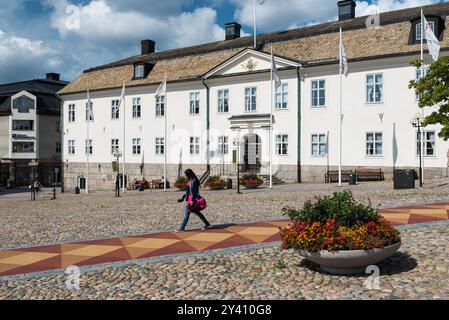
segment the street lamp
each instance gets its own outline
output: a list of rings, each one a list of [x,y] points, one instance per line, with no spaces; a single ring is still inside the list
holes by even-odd
[[[414,128],[417,128],[417,132],[418,132],[420,149],[419,156],[420,160],[419,171],[419,179],[420,187],[423,187],[422,171],[423,171],[422,167],[423,143],[423,136],[421,128],[423,127],[423,118],[418,112],[411,120],[410,122]]]
[[[32,159],[28,164],[31,168],[31,199],[32,201],[35,200],[36,192],[35,194],[34,182],[37,178],[37,168],[39,164],[36,160]]]
[[[241,145],[243,142],[239,132],[238,132],[236,137],[233,139],[233,143],[236,148],[237,152],[236,158],[237,168],[237,193],[240,194],[240,152]]]
[[[120,170],[119,166],[120,162],[119,159],[123,156],[122,151],[121,153],[117,147],[113,152],[113,155],[116,159],[117,168],[116,185],[115,191],[116,191],[115,195],[116,197],[120,197],[120,187],[119,178]]]

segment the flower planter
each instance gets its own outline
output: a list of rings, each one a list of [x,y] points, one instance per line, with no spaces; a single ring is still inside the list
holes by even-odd
[[[241,185],[248,189],[256,189],[260,187],[263,183],[263,181],[255,180],[242,180],[241,183]]]
[[[175,183],[174,185],[177,189],[181,191],[185,191],[187,187],[188,184],[186,183]]]
[[[226,184],[226,183],[224,180],[221,184],[221,181],[220,183],[208,184],[209,189],[212,190],[223,190],[225,188]]]
[[[305,258],[319,265],[322,270],[331,274],[337,274],[341,275],[365,273],[367,266],[376,264],[394,254],[400,247],[401,242],[387,247],[377,249],[367,250],[353,250],[309,252],[305,250],[295,249],[299,254]]]

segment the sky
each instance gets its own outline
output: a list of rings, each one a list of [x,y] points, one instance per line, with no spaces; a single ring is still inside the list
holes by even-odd
[[[45,77],[45,73],[56,72],[61,74],[63,80],[69,81],[74,79],[86,69],[138,54],[140,50],[140,39],[151,39],[156,41],[156,50],[159,51],[222,40],[224,40],[224,23],[235,21],[243,26],[243,35],[253,34],[253,0],[0,0],[0,83],[5,83]],[[337,16],[337,0],[257,0],[258,34],[284,30],[336,20]],[[361,0],[357,2],[356,15],[360,16],[441,2],[441,0]]]

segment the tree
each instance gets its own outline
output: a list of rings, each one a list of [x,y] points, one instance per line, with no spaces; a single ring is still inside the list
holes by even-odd
[[[415,89],[416,94],[420,96],[419,103],[419,107],[423,108],[427,107],[435,109],[432,113],[424,119],[424,126],[435,124],[439,124],[443,127],[437,135],[446,141],[449,140],[449,56],[445,56],[440,58],[431,65],[425,76],[418,80],[410,80],[409,89]],[[410,63],[417,68],[421,68],[422,64],[422,60],[414,60]]]

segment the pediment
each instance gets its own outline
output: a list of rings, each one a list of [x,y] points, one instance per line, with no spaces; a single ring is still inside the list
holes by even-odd
[[[246,49],[233,57],[225,61],[207,73],[204,78],[208,78],[214,76],[224,76],[238,74],[242,74],[254,72],[267,71],[271,70],[271,55],[266,53],[250,49]],[[275,63],[278,70],[283,68],[292,67],[300,67],[299,63],[285,59],[280,57],[274,56]]]

